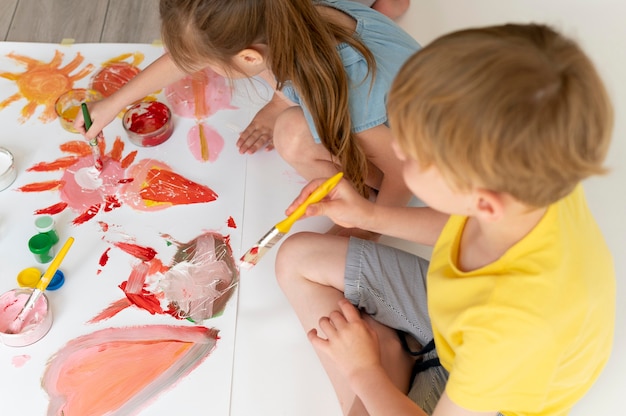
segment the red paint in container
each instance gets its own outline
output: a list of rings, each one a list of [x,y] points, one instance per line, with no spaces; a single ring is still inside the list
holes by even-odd
[[[166,141],[171,135],[173,131],[173,125],[169,108],[163,103],[156,101],[144,101],[134,105],[125,112],[123,119],[123,125],[131,142],[136,145],[144,147],[149,147],[158,145]]]

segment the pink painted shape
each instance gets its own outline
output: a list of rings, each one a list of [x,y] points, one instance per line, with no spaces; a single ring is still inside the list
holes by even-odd
[[[19,356],[14,356],[12,360],[12,365],[17,368],[21,368],[22,367],[31,359],[31,355],[17,355]]]
[[[204,132],[204,138],[206,141],[206,145],[208,149],[208,162],[215,162],[224,147],[224,138],[214,129],[210,126],[204,123],[200,123],[190,129],[187,136],[187,140],[189,148],[192,154],[196,159],[201,161],[203,160],[201,142],[200,144],[201,137],[199,129],[202,128]]]
[[[61,180],[65,183],[60,192],[61,199],[67,203],[72,210],[77,211],[83,211],[96,204],[105,202],[108,195],[114,195],[119,187],[119,181],[125,177],[125,171],[122,167],[119,161],[106,157],[104,159],[104,167],[98,176],[98,182],[94,182],[94,188],[87,188],[77,182],[76,176],[79,171],[83,173],[85,168],[93,168],[93,158],[90,156],[80,158],[78,162],[64,171],[63,175]]]
[[[172,84],[165,88],[166,97],[174,113],[182,117],[199,119],[207,117],[221,110],[228,109],[237,109],[237,107],[231,106],[232,92],[227,80],[209,69],[207,69],[191,76],[188,76],[177,82]],[[204,95],[204,102],[197,105],[196,101],[200,99]],[[202,95],[202,87],[205,91]]]
[[[174,385],[199,365],[215,348],[219,331],[202,327],[185,327],[161,325],[104,329],[75,339],[69,342],[50,359],[42,379],[42,386],[50,398],[48,415],[82,416],[90,414],[97,415],[114,414],[135,415],[161,393]]]

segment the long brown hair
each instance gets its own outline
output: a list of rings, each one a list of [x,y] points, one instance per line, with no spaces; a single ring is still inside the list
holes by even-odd
[[[366,58],[372,78],[375,74],[375,61],[373,55],[362,42],[346,29],[324,18],[310,0],[161,0],[162,39],[174,62],[183,70],[193,73],[209,63],[223,65],[226,70],[232,65],[231,59],[239,52],[256,44],[266,44],[268,48],[268,66],[276,77],[278,88],[282,88],[287,82],[291,82],[312,114],[316,129],[323,144],[343,170],[345,175],[362,194],[366,194],[367,158],[357,142],[354,134],[348,105],[349,97],[349,83],[340,57],[336,49],[337,42],[349,44]]]

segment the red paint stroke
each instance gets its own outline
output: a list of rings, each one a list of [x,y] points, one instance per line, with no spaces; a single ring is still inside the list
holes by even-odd
[[[122,142],[120,137],[118,136],[114,141],[112,149],[110,153],[110,157],[114,160],[115,160],[119,162],[122,158],[124,147],[124,142]]]
[[[137,150],[130,152],[127,156],[122,159],[120,163],[122,168],[126,169],[128,167],[132,164],[138,152]]]
[[[122,250],[127,253],[143,261],[150,261],[156,256],[157,252],[152,248],[148,247],[144,247],[130,243],[118,242],[113,244]]]
[[[105,251],[100,257],[99,261],[99,265],[103,267],[106,265],[109,259],[109,254],[108,254],[111,249],[111,247],[110,247],[105,250]]]
[[[97,73],[94,76],[91,83],[91,88],[101,93],[104,97],[108,97],[120,88],[140,72],[140,69],[126,62],[118,62],[108,64]]]
[[[64,182],[60,180],[50,180],[52,181],[37,182],[25,185],[17,189],[18,191],[25,192],[39,192],[49,190],[53,190],[61,188],[63,186]]]
[[[45,172],[65,169],[73,165],[78,161],[78,157],[74,156],[66,156],[58,159],[52,162],[41,162],[34,165],[27,169],[25,171]]]
[[[118,184],[125,184],[130,183],[134,181],[134,178],[123,178],[125,179],[120,179],[118,182]]]
[[[109,212],[116,208],[117,208],[121,207],[121,203],[115,195],[107,195],[105,198],[104,212]]]
[[[146,179],[147,183],[139,193],[142,199],[149,201],[176,204],[186,204],[210,202],[216,200],[218,196],[213,190],[208,187],[189,180],[180,175],[168,170],[153,168],[148,171]]]
[[[230,216],[227,221],[227,223],[228,227],[233,228],[237,228],[237,226],[232,216]]]
[[[107,222],[99,221],[98,224],[100,225],[101,229],[103,232],[107,232],[109,229],[109,224],[105,223]]]
[[[131,301],[125,297],[113,303],[106,308],[93,318],[86,323],[90,324],[97,323],[110,318],[132,305]]]
[[[55,204],[48,207],[36,210],[34,212],[36,215],[45,214],[53,215],[61,212],[69,205],[65,202],[60,202]]]
[[[82,224],[93,218],[99,211],[101,207],[101,203],[97,203],[88,208],[87,210],[77,217],[72,221],[74,225],[77,225]]]
[[[128,293],[126,289],[128,282],[124,280],[119,286],[124,292],[129,301],[133,304],[147,311],[153,315],[158,313],[161,314],[165,312],[161,307],[160,302],[157,296],[144,289],[143,289],[138,293]]]
[[[64,143],[59,146],[60,150],[67,153],[71,153],[81,157],[89,156],[91,153],[90,147],[86,141],[80,141],[72,141]]]

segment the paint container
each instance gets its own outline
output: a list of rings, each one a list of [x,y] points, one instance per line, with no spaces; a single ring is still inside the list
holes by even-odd
[[[47,334],[51,327],[53,319],[48,299],[45,294],[42,294],[37,301],[34,308],[31,312],[28,319],[25,323],[21,332],[14,334],[7,333],[10,326],[22,309],[32,292],[32,289],[15,289],[0,295],[0,339],[2,343],[8,346],[17,347],[26,346],[34,343],[42,338]]]
[[[130,107],[125,113],[123,117],[123,125],[131,142],[137,146],[148,147],[159,145],[167,140],[171,135],[173,131],[173,124],[170,109],[163,103],[156,101],[142,101]]]
[[[59,241],[59,237],[55,229],[54,225],[54,218],[50,215],[40,215],[35,220],[35,227],[39,233],[46,234],[50,237],[53,242],[53,245],[56,245]]]
[[[59,118],[62,127],[66,130],[73,133],[79,133],[73,126],[74,122],[79,111],[81,103],[95,101],[102,99],[102,95],[98,91],[87,89],[72,89],[59,96],[55,104],[55,111]]]
[[[7,188],[15,181],[17,174],[14,164],[14,158],[11,152],[4,148],[0,147],[0,191],[1,191]]]
[[[25,287],[30,288],[34,288],[40,280],[42,273],[38,268],[34,267],[30,267],[25,269],[24,269],[18,273],[17,278],[18,285],[23,288]]]
[[[33,236],[29,239],[28,244],[29,249],[34,256],[36,261],[43,264],[48,263],[53,260],[54,256],[54,245],[53,241],[49,235],[42,233]]]
[[[46,289],[46,290],[51,291],[57,290],[61,287],[62,287],[65,281],[64,273],[60,270],[57,270],[54,274],[51,280]]]

